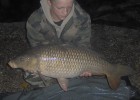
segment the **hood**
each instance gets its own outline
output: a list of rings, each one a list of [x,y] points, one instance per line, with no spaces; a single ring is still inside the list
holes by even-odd
[[[40,0],[40,3],[42,8],[45,15],[45,16],[52,25],[56,26],[56,24],[54,23],[50,13],[50,6],[48,4],[47,0]],[[70,13],[65,19],[62,24],[61,27],[64,26],[65,26],[65,25],[73,15],[74,11],[74,4]]]

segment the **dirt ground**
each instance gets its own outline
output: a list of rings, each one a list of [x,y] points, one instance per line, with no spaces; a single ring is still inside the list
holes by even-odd
[[[101,24],[93,24],[92,27],[92,46],[94,50],[105,56],[106,60],[112,63],[118,63],[130,66],[139,72],[129,78],[131,83],[133,87],[135,87],[137,91],[140,91],[140,42],[140,30],[114,26],[105,25]],[[24,90],[28,90],[32,89],[32,86],[31,86],[23,80],[23,72],[20,70],[11,69],[7,64],[9,60],[13,58],[17,55],[26,50],[29,46],[26,37],[25,22],[15,22],[13,23],[1,23],[0,26],[0,93],[11,92],[15,92]]]

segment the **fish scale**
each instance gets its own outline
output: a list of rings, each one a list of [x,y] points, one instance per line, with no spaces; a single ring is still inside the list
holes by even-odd
[[[13,68],[21,68],[25,70],[25,71],[29,71],[33,73],[35,73],[39,71],[42,75],[50,77],[57,78],[58,81],[62,89],[66,91],[67,90],[68,82],[67,78],[71,78],[79,76],[84,73],[86,77],[87,72],[88,73],[95,75],[106,75],[107,78],[110,86],[113,89],[117,89],[117,88],[119,85],[121,76],[125,76],[131,74],[133,71],[130,67],[122,65],[117,64],[115,65],[111,64],[103,59],[102,59],[100,55],[93,51],[88,49],[77,47],[69,45],[49,45],[45,46],[39,46],[31,49],[19,56],[9,62],[9,65]],[[38,67],[38,69],[35,68]],[[22,57],[22,61],[21,59]]]

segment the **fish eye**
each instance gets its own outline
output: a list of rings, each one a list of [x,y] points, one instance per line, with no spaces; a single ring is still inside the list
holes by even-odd
[[[22,61],[27,61],[31,59],[28,57],[20,57],[19,60]]]
[[[23,61],[25,59],[22,57],[20,57],[20,61]]]

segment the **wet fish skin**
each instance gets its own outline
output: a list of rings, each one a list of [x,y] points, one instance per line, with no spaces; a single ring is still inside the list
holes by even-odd
[[[91,50],[86,49],[72,46],[68,45],[49,45],[45,46],[39,46],[31,49],[19,56],[9,62],[9,65],[13,68],[21,68],[25,70],[37,74],[38,70],[42,75],[52,77],[57,79],[60,85],[63,90],[67,91],[68,84],[68,80],[65,78],[71,78],[79,76],[83,73],[86,72],[91,73],[94,75],[106,75],[110,86],[113,89],[117,89],[120,83],[120,78],[121,76],[125,76],[130,74],[134,71],[129,67],[121,65],[115,65],[111,64],[103,59],[96,53]]]

